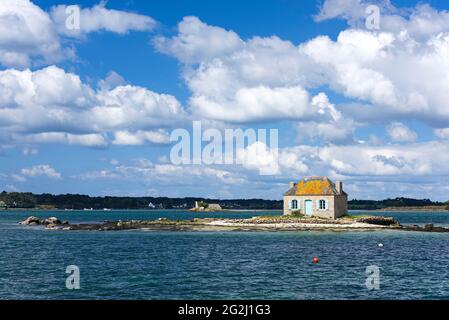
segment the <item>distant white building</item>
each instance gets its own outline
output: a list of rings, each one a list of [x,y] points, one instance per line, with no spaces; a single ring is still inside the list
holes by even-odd
[[[148,205],[148,208],[151,209],[155,209],[156,207],[151,201]]]

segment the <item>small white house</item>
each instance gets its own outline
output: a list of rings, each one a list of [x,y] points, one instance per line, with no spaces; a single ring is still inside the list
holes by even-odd
[[[347,214],[347,195],[343,190],[343,186],[342,182],[337,182],[335,183],[326,177],[307,177],[297,182],[290,182],[290,189],[284,194],[283,209],[284,215],[297,214],[302,214],[308,216],[313,216],[332,219],[338,218]]]

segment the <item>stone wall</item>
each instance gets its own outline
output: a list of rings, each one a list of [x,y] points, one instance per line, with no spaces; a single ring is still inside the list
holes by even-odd
[[[347,215],[348,210],[347,203],[347,196],[345,195],[337,195],[339,196],[335,196],[335,218],[338,218]]]
[[[335,206],[335,198],[343,196],[336,196],[330,195],[332,196],[284,196],[284,209],[283,211],[284,215],[287,215],[295,213],[295,211],[289,209],[288,202],[295,199],[298,200],[299,208],[300,208],[298,212],[305,215],[305,200],[312,200],[312,216],[325,218],[329,218],[334,219],[345,214],[340,214],[344,208],[343,200],[339,199],[338,205],[337,209]],[[317,200],[327,200],[328,204],[328,208],[325,210],[319,210],[317,206]],[[337,213],[335,212],[336,208],[338,211]]]

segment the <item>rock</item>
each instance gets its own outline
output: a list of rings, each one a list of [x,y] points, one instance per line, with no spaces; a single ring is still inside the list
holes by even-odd
[[[168,219],[166,218],[158,218],[158,221],[168,221]]]
[[[44,225],[55,224],[53,225],[58,225],[62,224],[60,220],[58,218],[54,217],[50,217],[46,219],[45,219],[43,223]]]
[[[425,224],[424,227],[425,230],[432,230],[434,227],[434,225],[432,224]]]
[[[372,224],[377,225],[389,226],[394,225],[398,225],[398,223],[394,218],[390,217],[386,217],[378,216],[380,217],[373,216],[369,216],[371,217],[362,217],[357,219],[356,221],[362,223]]]
[[[67,221],[63,221],[62,224],[65,225],[69,225],[69,222]]]
[[[29,217],[24,220],[20,222],[20,224],[25,225],[39,225],[40,223],[40,222],[39,218],[38,218],[34,216],[31,216]]]
[[[46,229],[54,229],[58,228],[58,225],[53,223],[48,224],[46,225]]]

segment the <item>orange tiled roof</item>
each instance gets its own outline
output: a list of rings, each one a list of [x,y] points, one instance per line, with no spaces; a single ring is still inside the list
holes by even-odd
[[[338,195],[335,184],[326,177],[308,177],[301,180],[297,183],[284,195],[294,195],[298,196],[307,195]]]

